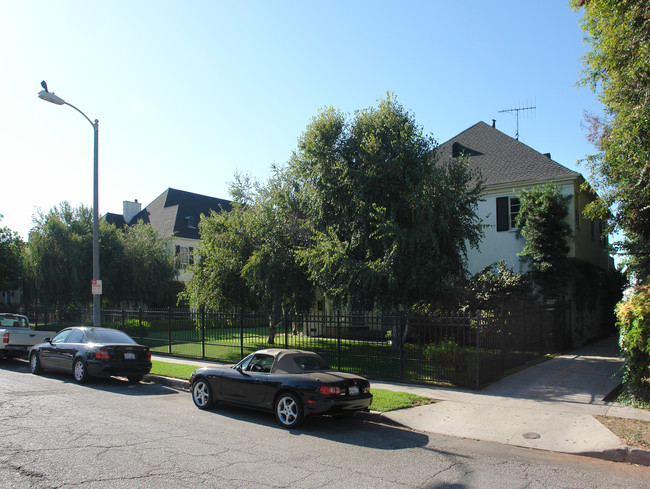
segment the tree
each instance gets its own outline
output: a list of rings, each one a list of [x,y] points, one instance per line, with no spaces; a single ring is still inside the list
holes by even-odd
[[[192,303],[218,307],[255,307],[269,312],[269,343],[273,343],[279,315],[308,309],[314,298],[313,288],[307,278],[306,271],[297,261],[296,248],[306,244],[305,232],[282,172],[276,170],[266,186],[255,185],[249,178],[239,178],[231,187],[231,193],[237,200],[231,212],[214,213],[202,219],[200,224],[201,236],[198,261],[192,269],[193,277],[188,284],[188,294]]]
[[[46,214],[39,212],[34,219],[34,227],[27,244],[26,261],[27,274],[37,298],[44,303],[62,306],[72,306],[86,304],[91,301],[91,288],[92,264],[91,260],[92,240],[92,210],[82,205],[76,209],[72,208],[68,202],[62,202],[59,206],[52,209]]]
[[[152,226],[141,221],[133,225],[128,226],[124,229],[122,237],[124,255],[120,279],[122,283],[120,287],[122,300],[129,300],[152,306],[158,306],[170,303],[170,288],[177,272],[171,248],[171,240],[161,238],[157,230]]]
[[[567,221],[568,211],[568,204],[573,196],[564,196],[556,185],[548,184],[542,187],[536,187],[516,193],[520,202],[520,209],[517,219],[516,224],[519,229],[518,236],[525,239],[523,251],[519,253],[520,257],[531,265],[531,276],[533,280],[547,297],[558,298],[563,296],[570,276],[570,271],[567,255],[569,251],[568,241],[572,234],[571,227]]]
[[[201,237],[197,250],[198,259],[190,267],[192,275],[186,286],[185,296],[194,307],[202,306],[213,308],[242,308],[254,305],[253,296],[242,276],[242,271],[254,249],[252,237],[251,215],[242,204],[235,202],[230,212],[213,212],[208,216],[203,216],[199,223],[199,229]]]
[[[369,309],[376,306],[385,310],[411,305],[419,301],[430,301],[464,276],[467,246],[477,246],[482,235],[479,219],[476,214],[481,188],[463,160],[438,161],[435,152],[435,142],[431,136],[425,136],[411,115],[389,94],[377,107],[358,111],[350,123],[340,111],[330,108],[315,116],[298,142],[298,147],[287,165],[287,180],[296,193],[296,201],[309,224],[311,236],[309,244],[297,251],[301,262],[306,266],[310,279],[338,305]]]
[[[613,211],[613,225],[625,233],[623,249],[631,259],[630,271],[642,280],[650,274],[650,6],[646,0],[571,0],[573,11],[582,10],[582,28],[590,49],[583,58],[584,66],[580,83],[589,86],[598,96],[605,109],[605,114],[602,118],[588,114],[589,140],[596,145],[599,153],[587,157],[585,161],[592,173],[591,182],[599,192],[602,200],[594,202],[586,209],[590,216],[607,217],[608,207]]]
[[[508,268],[504,259],[490,265],[469,279],[462,292],[465,296],[466,308],[473,310],[498,310],[503,304],[514,301],[528,299],[531,295],[531,288],[529,279],[525,275],[515,271],[514,268]]]
[[[26,288],[31,299],[65,308],[87,305],[92,299],[91,289],[92,267],[92,209],[82,206],[74,208],[66,201],[46,213],[39,213],[34,220],[34,226],[25,250],[24,259],[27,276]],[[150,224],[138,224],[121,230],[102,220],[99,227],[100,235],[100,258],[102,285],[102,302],[116,304],[126,301],[133,301],[154,305],[164,302],[175,274],[172,254],[168,242],[160,238]]]
[[[2,227],[0,230],[0,290],[13,290],[19,288],[22,278],[22,270],[21,255],[24,244],[22,240],[18,234],[7,227]],[[4,217],[0,213],[0,220]]]

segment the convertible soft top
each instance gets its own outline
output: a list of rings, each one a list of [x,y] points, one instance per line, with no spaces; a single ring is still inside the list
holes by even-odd
[[[299,350],[273,349],[259,350],[257,353],[272,355],[275,359],[271,371],[273,373],[301,374],[305,373],[305,369],[301,368],[295,361],[298,357],[304,360],[302,361],[312,362],[315,364],[322,364],[323,362],[322,358],[315,352]]]

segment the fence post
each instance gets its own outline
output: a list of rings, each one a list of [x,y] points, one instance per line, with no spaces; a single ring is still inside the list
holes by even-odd
[[[476,384],[475,386],[476,390],[479,390],[480,384],[480,329],[482,317],[480,309],[477,311],[476,328]]]
[[[521,361],[521,365],[524,365],[526,362],[526,351],[528,346],[526,342],[526,305],[527,304],[523,303],[522,313],[521,328],[521,343],[522,347],[520,348],[522,357]]]
[[[404,347],[406,342],[406,338],[404,338],[404,327],[402,317],[402,312],[400,311],[396,320],[396,330],[397,334],[400,358],[400,380],[404,382]],[[392,339],[395,341],[395,338]]]
[[[283,317],[284,329],[284,346],[287,350],[288,348],[288,323],[287,314],[282,311],[281,313]]]
[[[500,340],[500,346],[501,368],[501,373],[505,372],[505,329],[506,325],[505,312],[505,305],[502,303],[500,307],[500,316],[497,322],[500,326],[500,332],[499,336]]]
[[[121,311],[121,328],[124,332],[125,328],[125,311],[124,306],[122,306]],[[140,342],[142,342],[142,338],[141,331],[139,331],[140,333]]]
[[[341,328],[340,315],[340,311],[337,311],[337,356],[338,370],[341,370]]]
[[[172,315],[171,311],[171,307],[168,307],[168,331],[169,349],[169,353],[171,356],[172,352],[172,338],[171,321]]]
[[[244,326],[243,322],[244,316],[244,310],[242,306],[240,309],[240,359],[244,359]]]
[[[205,358],[205,307],[203,304],[200,309],[201,317],[201,333],[202,353],[202,358]]]
[[[143,335],[142,316],[142,307],[139,307],[138,310],[138,329],[140,332],[140,336],[142,339]]]

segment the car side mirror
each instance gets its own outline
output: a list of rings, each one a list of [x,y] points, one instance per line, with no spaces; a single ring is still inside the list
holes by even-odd
[[[45,337],[43,341],[51,344],[51,338],[47,337],[46,339]]]

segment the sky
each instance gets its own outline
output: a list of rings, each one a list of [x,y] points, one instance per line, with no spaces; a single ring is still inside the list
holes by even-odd
[[[0,227],[8,226],[26,239],[39,210],[45,213],[62,202],[93,206],[93,127],[71,107],[54,105],[36,97],[45,79],[48,89],[99,123],[99,213],[122,213],[122,202],[136,199],[145,206],[169,187],[225,199],[236,170],[265,183],[273,166],[287,162],[310,121],[323,108],[334,107],[353,117],[355,111],[373,106],[390,91],[423,129],[441,144],[481,120],[514,137],[516,129],[516,115],[499,111],[535,106],[519,114],[519,140],[588,178],[589,170],[577,162],[594,151],[582,126],[583,112],[603,113],[592,91],[577,86],[586,47],[579,24],[580,16],[568,7],[568,0],[487,2],[478,0],[314,1],[74,0],[0,0],[1,91],[4,100],[0,110],[0,157],[2,189],[0,193]]]

